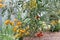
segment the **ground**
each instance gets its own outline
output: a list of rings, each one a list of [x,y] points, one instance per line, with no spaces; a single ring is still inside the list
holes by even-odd
[[[60,32],[45,32],[43,37],[40,38],[36,37],[30,37],[32,38],[28,37],[24,38],[24,40],[60,40]]]

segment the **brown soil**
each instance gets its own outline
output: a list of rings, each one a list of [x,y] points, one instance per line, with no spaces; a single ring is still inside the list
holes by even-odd
[[[22,40],[60,40],[60,32],[45,32],[43,37],[37,38],[39,37],[26,37]]]

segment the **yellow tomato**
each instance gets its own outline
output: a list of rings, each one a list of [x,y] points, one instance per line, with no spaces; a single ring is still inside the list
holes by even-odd
[[[58,23],[60,23],[60,19],[59,18]]]
[[[58,23],[56,21],[52,20],[51,23],[51,25],[56,25]]]
[[[3,1],[1,0],[0,0],[1,3]]]
[[[27,31],[29,28],[29,24],[26,28]]]
[[[17,38],[21,35],[19,34],[17,34],[16,33],[15,38]]]
[[[20,30],[20,32],[24,33],[25,32],[27,31],[25,30]]]
[[[14,22],[10,22],[10,25],[14,26]]]
[[[1,4],[0,2],[0,8],[4,7],[3,6],[2,2]]]
[[[15,28],[14,26],[13,31],[16,32],[17,30],[16,26]]]
[[[28,31],[24,34],[26,35],[29,35],[30,33]]]
[[[6,20],[5,23],[7,26],[10,22],[10,20]]]
[[[15,22],[17,22],[19,20],[15,18],[14,21]]]
[[[23,23],[19,21],[18,23],[17,21],[17,26],[19,26]]]
[[[23,35],[20,31],[20,37],[23,37],[24,33]]]
[[[37,5],[36,0],[31,0],[30,3],[30,4],[29,8],[32,9],[37,7]]]
[[[20,29],[17,29],[17,32],[20,32]]]
[[[20,26],[15,26],[17,28]]]

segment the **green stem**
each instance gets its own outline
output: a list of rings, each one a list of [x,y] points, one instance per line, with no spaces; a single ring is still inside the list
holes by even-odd
[[[19,40],[23,40],[23,37],[22,37],[20,38],[19,39]]]

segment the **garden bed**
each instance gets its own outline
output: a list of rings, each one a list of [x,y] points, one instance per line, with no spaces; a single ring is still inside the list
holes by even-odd
[[[60,40],[60,32],[45,32],[43,37],[37,38],[39,37],[26,37],[22,40]]]

